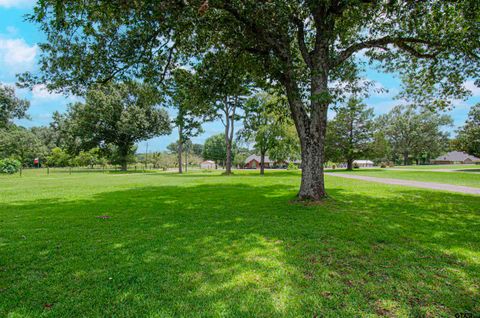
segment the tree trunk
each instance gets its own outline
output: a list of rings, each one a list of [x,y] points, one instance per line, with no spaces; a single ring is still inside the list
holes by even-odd
[[[299,200],[305,200],[318,201],[326,197],[323,163],[324,161],[324,144],[326,132],[328,107],[331,101],[328,86],[328,63],[323,58],[317,58],[312,68],[318,70],[312,74],[310,92],[311,98],[308,112],[302,99],[302,95],[293,71],[289,70],[280,78],[286,91],[290,109],[301,144],[302,160],[302,176],[300,190],[298,194]],[[324,52],[323,57],[329,56]]]
[[[235,110],[235,106],[233,107],[233,111],[231,112],[229,104],[228,97],[224,97],[224,107],[225,107],[224,111],[225,115],[225,140],[226,150],[225,171],[226,176],[231,174],[231,165],[232,163],[231,152],[233,136],[231,136],[233,133],[233,127]]]
[[[226,153],[225,170],[226,168],[225,174],[227,175],[231,174],[231,146],[230,139],[227,134],[226,137]]]
[[[263,175],[264,175],[264,171],[265,159],[265,152],[263,151],[261,151],[260,168],[260,174]]]
[[[353,159],[347,159],[347,170],[353,170]]]
[[[188,145],[185,152],[185,172],[188,172]]]
[[[179,130],[178,149],[178,160],[179,174],[181,174],[183,173],[182,168],[183,170],[182,163],[182,159],[183,145],[182,130],[182,126],[180,125],[178,129]]]
[[[404,166],[407,166],[408,164],[408,153],[404,153],[404,155],[403,153],[404,158],[403,162],[404,160]]]
[[[119,147],[120,155],[120,170],[123,171],[127,171],[128,165],[128,158],[129,146],[121,146],[123,147]]]
[[[316,201],[320,200],[326,196],[323,169],[323,159],[324,155],[323,150],[323,143],[319,143],[318,140],[313,140],[309,137],[302,148],[302,173],[301,186],[297,197],[301,200],[312,200]]]

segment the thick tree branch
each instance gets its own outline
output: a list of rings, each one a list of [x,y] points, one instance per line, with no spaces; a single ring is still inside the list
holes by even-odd
[[[250,33],[252,33],[258,41],[260,39],[269,47],[278,54],[279,57],[284,60],[288,60],[290,57],[284,46],[281,45],[282,41],[281,42],[279,38],[267,33],[265,29],[253,21],[249,20],[237,10],[237,9],[233,7],[229,1],[224,1],[224,2],[216,7],[216,8],[224,11],[228,13],[236,20],[244,25]]]
[[[305,40],[305,36],[304,25],[303,21],[297,18],[294,18],[295,23],[297,26],[297,40],[299,47],[300,51],[305,62],[310,69],[313,67],[311,56],[306,45]]]
[[[412,37],[396,37],[386,36],[381,38],[370,40],[353,44],[341,52],[337,58],[332,62],[334,67],[339,65],[346,60],[352,55],[357,52],[363,49],[372,48],[376,47],[379,48],[384,48],[388,45],[391,44],[396,46],[400,49],[405,51],[417,57],[422,58],[433,58],[439,53],[424,53],[420,52],[409,44],[425,44],[425,45],[438,47],[439,44],[430,41]]]

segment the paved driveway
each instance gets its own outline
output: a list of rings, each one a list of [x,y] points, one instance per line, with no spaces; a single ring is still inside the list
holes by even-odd
[[[355,175],[340,173],[326,173],[326,175],[345,178],[361,180],[380,183],[398,185],[407,186],[437,190],[456,192],[468,194],[473,194],[480,195],[480,188],[475,188],[471,187],[446,184],[430,182],[424,182],[409,180],[405,180],[389,178],[382,178],[366,176]]]

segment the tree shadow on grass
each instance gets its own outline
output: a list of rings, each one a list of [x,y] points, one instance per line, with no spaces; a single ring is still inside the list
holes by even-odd
[[[346,188],[329,189],[330,198],[324,205],[308,206],[287,203],[295,194],[295,188],[287,185],[256,186],[241,184],[217,184],[148,187],[97,194],[86,200],[42,200],[0,205],[0,315],[5,316],[14,313],[27,316],[100,316],[139,317],[191,316],[270,317],[328,316],[335,317],[374,315],[397,316],[449,315],[462,311],[478,312],[478,283],[480,243],[480,197],[412,189],[398,190],[394,194],[374,197]],[[111,216],[106,219],[96,218],[103,215]]]
[[[461,172],[472,172],[479,173],[480,171],[480,169],[456,169],[453,171],[458,172],[456,171]]]

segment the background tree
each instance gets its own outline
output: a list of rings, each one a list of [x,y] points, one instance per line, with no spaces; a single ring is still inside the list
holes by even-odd
[[[197,136],[203,132],[202,125],[203,121],[209,117],[208,110],[205,102],[201,99],[197,97],[197,85],[194,74],[184,69],[178,68],[173,73],[173,84],[170,88],[171,105],[178,111],[172,123],[178,128],[178,140],[177,145],[178,165],[179,173],[182,173],[182,155],[186,147],[185,158],[185,170],[188,170],[188,153],[190,149],[191,143],[190,139]]]
[[[480,157],[480,102],[470,109],[467,120],[464,126],[458,130],[458,134],[457,138],[460,149],[468,153],[477,157]]]
[[[181,164],[185,164],[185,171],[187,171],[187,166],[189,162],[189,156],[192,151],[193,144],[192,143],[190,139],[186,139],[188,140],[183,141],[181,148],[179,145],[179,139],[175,142],[170,143],[167,147],[167,151],[171,154],[175,154],[176,156],[175,166],[177,167]],[[183,153],[186,160],[182,160],[181,155],[181,153]],[[190,159],[192,159],[191,156]]]
[[[203,149],[203,158],[206,160],[210,160],[214,161],[217,169],[218,164],[220,163],[224,164],[226,160],[227,156],[225,141],[225,134],[217,134],[206,139]]]
[[[14,88],[9,86],[4,85],[0,83],[0,129],[5,128],[12,124],[12,119],[18,119],[27,117],[26,113],[30,105],[30,101],[16,97]]]
[[[39,127],[34,127],[30,128],[31,132],[38,138],[47,149],[49,151],[56,147],[60,147],[61,145],[59,142],[60,137],[59,136],[59,132],[54,130],[51,126],[43,126]]]
[[[235,147],[235,153],[233,157],[233,162],[232,160],[233,165],[237,167],[237,168],[241,168],[243,167],[248,156],[249,156],[254,153],[246,147],[240,147],[237,143],[237,147]]]
[[[402,156],[404,165],[409,164],[409,159],[412,155],[417,161],[422,157],[426,159],[431,158],[438,155],[448,147],[448,133],[441,130],[444,126],[452,125],[453,122],[451,116],[437,114],[431,111],[425,110],[419,110],[412,106],[396,106],[387,115],[382,115],[379,119],[379,124],[383,127],[383,132],[390,144],[394,155],[398,155]]]
[[[375,124],[376,128],[373,137],[372,143],[370,147],[370,157],[376,161],[382,163],[389,164],[392,159],[392,151],[391,146],[386,137],[382,127],[378,127],[376,120]]]
[[[42,143],[30,130],[22,127],[11,126],[9,130],[0,130],[0,158],[6,158],[11,157],[20,161],[23,166],[32,166],[35,158],[39,158],[40,162],[43,162],[48,152],[47,148]]]
[[[327,135],[327,139],[326,144],[328,145],[338,153],[338,159],[347,161],[347,170],[353,170],[353,160],[367,154],[370,148],[374,131],[374,113],[372,108],[368,108],[358,97],[351,97],[348,101],[345,106],[337,109],[337,113],[335,117],[329,124]]]
[[[101,148],[93,148],[87,151],[82,151],[74,158],[73,159],[74,164],[77,166],[86,167],[88,166],[93,169],[94,166],[98,164],[102,164],[103,162],[102,157],[102,153],[100,149]]]
[[[454,98],[463,98],[469,95],[463,84],[467,78],[480,78],[480,25],[480,2],[476,0],[442,1],[437,0],[415,1],[334,0],[328,1],[296,1],[292,0],[264,1],[197,0],[187,1],[160,0],[156,1],[93,2],[71,1],[39,1],[29,20],[39,24],[46,36],[46,43],[41,44],[40,79],[25,73],[19,81],[31,86],[36,83],[48,83],[48,88],[66,91],[81,91],[93,83],[135,77],[159,85],[172,66],[172,60],[196,61],[202,64],[205,53],[220,54],[227,49],[252,59],[243,66],[261,82],[281,86],[285,91],[301,145],[302,155],[302,179],[298,197],[302,199],[318,200],[326,195],[323,174],[324,148],[328,109],[344,98],[350,84],[358,81],[363,64],[355,55],[361,51],[363,57],[387,72],[398,72],[404,84],[401,96],[419,106],[446,108]]]
[[[269,155],[270,159],[276,162],[287,162],[292,163],[301,159],[301,155],[300,142],[294,125],[288,120],[285,124],[282,130],[282,133],[278,141],[269,151]],[[290,124],[287,123],[290,122]]]
[[[193,143],[191,147],[191,149],[192,153],[199,157],[201,157],[203,154],[203,146],[204,145],[200,144]]]
[[[169,153],[165,152],[154,152],[150,157],[149,161],[150,160],[154,167],[155,168],[161,168],[165,170],[166,170],[171,167],[175,167],[176,166],[178,157]]]
[[[71,165],[72,163],[72,156],[69,154],[64,150],[58,147],[52,149],[46,159],[47,163],[48,166],[53,167],[66,167]]]
[[[171,132],[168,116],[165,110],[159,108],[158,104],[160,100],[156,91],[148,86],[136,83],[116,83],[103,86],[99,86],[87,92],[84,103],[77,103],[70,105],[66,115],[66,133],[72,135],[71,140],[79,140],[81,150],[87,150],[98,147],[113,154],[114,161],[120,164],[122,170],[127,170],[127,165],[134,153],[134,146],[136,142]]]
[[[198,97],[210,104],[211,108],[210,112],[214,118],[220,119],[224,127],[224,133],[226,153],[225,166],[225,174],[231,174],[232,158],[233,160],[232,152],[235,121],[239,119],[238,112],[244,106],[245,96],[249,94],[249,80],[244,65],[248,61],[244,61],[243,57],[228,51],[221,51],[216,53],[209,53],[204,57],[203,62],[197,69],[199,76],[198,83],[203,93]]]
[[[279,149],[285,149],[289,146],[280,144],[291,141],[288,137],[288,127],[294,126],[288,116],[288,107],[286,98],[267,94],[263,91],[248,99],[244,106],[243,127],[239,134],[240,138],[248,142],[252,142],[254,148],[260,155],[260,174],[264,175],[265,157],[267,153],[277,147],[275,154],[281,157]],[[298,144],[298,140],[292,140],[295,142]]]

